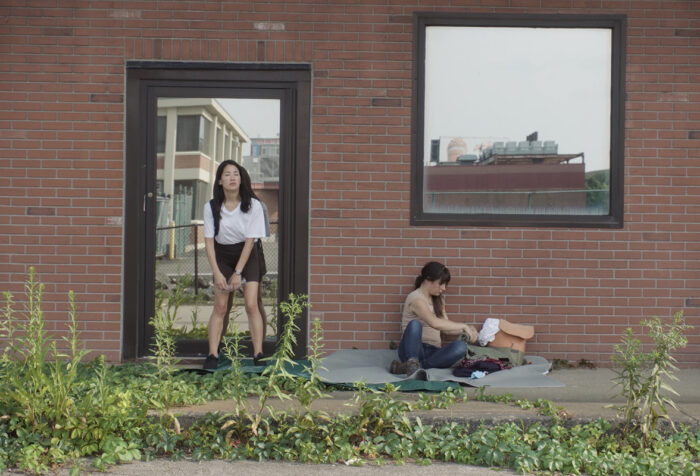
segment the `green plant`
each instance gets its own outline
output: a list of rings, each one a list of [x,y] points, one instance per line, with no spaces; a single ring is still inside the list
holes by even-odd
[[[292,375],[287,370],[287,365],[293,365],[293,348],[296,343],[295,334],[299,329],[295,321],[303,312],[304,308],[308,307],[308,297],[304,295],[295,295],[290,293],[288,301],[280,304],[280,311],[286,318],[275,352],[271,358],[265,359],[268,363],[263,372],[263,377],[267,379],[266,384],[258,397],[259,409],[255,415],[251,427],[253,434],[257,434],[258,429],[261,419],[262,412],[266,410],[274,417],[273,409],[267,405],[267,401],[273,394],[281,399],[290,399],[289,395],[283,392],[280,386],[280,381],[284,379],[292,379]]]
[[[520,399],[514,402],[515,404],[524,409],[535,409],[539,415],[552,417],[558,423],[562,417],[566,415],[565,409],[561,406],[556,406],[549,400],[538,398],[534,402],[526,399]]]
[[[474,397],[476,401],[483,401],[499,403],[511,403],[513,400],[513,396],[508,393],[500,395],[486,395],[487,386],[476,388],[476,393],[475,397]]]
[[[200,325],[198,322],[199,308],[205,300],[202,294],[198,293],[194,295],[194,307],[192,310],[190,318],[191,329],[194,331],[197,330]]]
[[[552,370],[556,370],[573,368],[575,366],[566,359],[553,359],[552,364]]]
[[[581,358],[577,363],[577,367],[580,368],[584,368],[595,369],[596,367],[595,363],[583,358]]]
[[[75,295],[69,292],[69,336],[63,338],[65,350],[56,344],[62,340],[54,338],[45,331],[43,313],[41,308],[43,285],[37,282],[31,267],[25,288],[27,297],[23,319],[15,319],[12,298],[6,293],[6,323],[4,334],[12,336],[4,353],[1,364],[3,384],[0,388],[0,416],[0,434],[7,436],[0,439],[0,455],[7,463],[0,461],[0,466],[17,465],[20,469],[33,472],[43,472],[58,464],[63,464],[81,456],[94,455],[109,455],[106,439],[111,433],[130,440],[130,445],[139,445],[138,435],[145,419],[146,407],[131,400],[129,393],[111,391],[108,387],[103,359],[98,359],[96,366],[80,363],[87,352],[80,346]]]
[[[28,280],[25,287],[27,299],[26,318],[22,326],[22,332],[9,332],[16,336],[9,344],[10,351],[19,361],[10,366],[6,372],[3,398],[16,415],[22,418],[22,424],[39,433],[48,434],[52,428],[63,425],[74,410],[75,403],[71,390],[76,382],[79,362],[88,352],[80,346],[74,292],[69,292],[70,310],[69,337],[62,337],[68,346],[68,353],[58,348],[55,340],[51,340],[44,328],[43,313],[41,309],[43,286],[36,281],[33,268],[30,267]],[[8,321],[12,322],[11,297],[6,295]],[[12,419],[13,424],[20,424],[18,419]]]
[[[199,306],[206,301],[206,296],[201,293],[195,293],[193,289],[194,283],[194,276],[190,274],[183,274],[178,276],[173,280],[174,286],[171,290],[167,286],[163,285],[155,291],[155,309],[161,311],[174,320],[178,313],[181,306],[189,303],[194,305],[190,318],[190,323],[191,329],[175,329],[173,335],[177,338],[199,338],[206,337],[206,325],[202,325],[198,323]],[[204,336],[201,331],[204,327]]]
[[[272,334],[273,335],[277,333],[278,309],[276,305],[277,295],[278,280],[275,279],[270,280],[269,288],[265,292],[265,294],[269,294],[270,298],[263,298],[263,302],[267,301],[271,301],[272,305],[270,309],[269,315],[267,315],[267,324]]]
[[[316,399],[325,397],[326,395],[323,391],[323,385],[319,376],[319,370],[324,369],[321,365],[322,343],[322,330],[320,321],[318,318],[314,320],[311,332],[311,338],[307,357],[309,364],[304,367],[308,373],[308,378],[301,379],[295,391],[295,395],[306,412],[310,411],[311,403]]]
[[[224,415],[223,419],[225,422],[220,429],[227,430],[226,439],[230,444],[236,444],[244,438],[247,428],[247,424],[252,421],[250,415],[247,411],[246,406],[246,402],[247,392],[243,385],[243,375],[241,361],[242,357],[240,344],[241,338],[239,332],[238,325],[234,323],[232,326],[232,339],[224,339],[223,354],[231,361],[231,368],[228,374],[228,379],[232,384],[235,409],[231,412]]]
[[[16,325],[14,321],[14,304],[11,293],[3,292],[6,304],[4,314],[4,319],[0,320],[0,338],[7,342],[13,342]],[[2,354],[0,357],[0,372],[7,368],[7,365],[10,361],[10,355],[11,347],[10,345],[6,345],[3,350]],[[0,373],[1,376],[4,376],[4,373]]]
[[[186,292],[185,293],[186,287],[181,280],[177,280],[175,286],[172,290],[165,288],[156,290],[155,295],[155,310],[164,310],[164,313],[174,318],[177,314],[179,307],[185,303],[187,299]]]
[[[172,413],[170,409],[172,405],[172,376],[175,371],[175,366],[179,360],[175,357],[175,339],[173,333],[175,315],[165,311],[161,308],[157,308],[153,317],[150,322],[154,329],[154,340],[152,347],[156,362],[157,374],[157,385],[160,391],[150,399],[155,408],[159,410],[161,417],[171,420],[176,433],[180,433],[180,423],[176,416]]]
[[[223,353],[231,362],[231,368],[229,374],[230,380],[233,384],[234,391],[233,396],[234,400],[237,405],[242,406],[246,393],[242,386],[243,378],[243,373],[241,369],[241,361],[242,357],[241,348],[241,334],[240,336],[238,325],[234,323],[232,326],[232,339],[223,339]]]
[[[463,387],[453,388],[451,387],[437,394],[421,393],[415,404],[416,409],[430,410],[435,408],[446,409],[453,405],[458,399],[467,400],[467,395]]]
[[[409,415],[417,409],[445,408],[466,395],[460,388],[435,395],[424,394],[414,401],[397,396],[391,384],[374,391],[358,383],[356,413],[332,416],[309,410],[314,399],[322,396],[323,385],[317,377],[321,344],[320,322],[314,321],[308,361],[308,381],[284,371],[290,364],[295,328],[291,325],[304,308],[305,298],[291,299],[284,310],[289,318],[277,351],[262,376],[243,373],[240,355],[240,335],[233,325],[233,338],[225,343],[224,353],[232,360],[232,370],[205,374],[172,372],[172,341],[167,338],[153,349],[163,359],[108,367],[103,358],[73,365],[73,356],[80,354],[74,302],[71,306],[71,335],[65,350],[56,349],[49,335],[41,331],[40,290],[30,275],[27,319],[15,319],[12,301],[7,294],[6,322],[14,322],[12,331],[2,326],[3,337],[12,332],[11,349],[4,349],[0,365],[4,385],[0,387],[0,471],[15,467],[27,472],[45,472],[59,465],[71,465],[71,475],[81,471],[76,459],[88,455],[99,469],[136,458],[162,456],[177,459],[235,458],[268,459],[321,463],[378,464],[411,460],[421,464],[440,461],[509,468],[525,473],[592,474],[697,474],[700,470],[697,455],[700,450],[700,431],[681,426],[670,433],[651,426],[646,434],[632,432],[623,440],[609,423],[601,421],[566,428],[557,417],[560,408],[545,400],[514,400],[511,395],[486,395],[483,388],[476,391],[476,399],[514,404],[556,417],[550,423],[530,425],[510,423],[493,427],[472,428],[456,423],[429,425]],[[237,407],[223,426],[218,415],[208,415],[180,433],[145,415],[150,406],[162,411],[165,405],[200,403],[217,398],[233,398]],[[35,403],[44,410],[31,416],[11,395],[18,383],[31,388],[33,376],[28,366],[27,342],[32,311],[36,338],[43,341],[42,372],[57,382],[46,382]],[[683,322],[675,321],[677,332],[669,331],[667,326],[652,325],[651,338],[657,345],[646,360],[651,374],[652,365],[679,343]],[[270,412],[270,399],[288,397],[291,391],[302,404],[303,412]],[[245,405],[253,395],[258,397],[259,411],[250,412]],[[69,381],[71,386],[63,393],[50,390],[51,385],[62,389]],[[167,390],[161,386],[165,377],[171,381]],[[54,397],[70,404],[55,406]],[[60,420],[49,420],[52,415],[60,415]]]
[[[292,358],[296,341],[295,334],[299,329],[295,322],[308,305],[308,296],[290,294],[288,301],[280,304],[280,309],[286,320],[275,351],[272,356],[263,359],[267,364],[262,373],[263,384],[258,394],[258,410],[250,414],[241,400],[236,402],[236,409],[224,416],[225,422],[222,426],[222,431],[234,427],[227,434],[227,440],[231,441],[235,431],[239,440],[245,437],[242,426],[245,421],[250,421],[250,433],[254,436],[258,435],[260,425],[264,421],[269,429],[269,420],[275,418],[275,413],[272,407],[268,405],[268,400],[274,396],[280,399],[290,399],[289,395],[283,391],[284,381],[294,381],[294,376],[287,370],[288,366],[294,365]],[[240,368],[235,366],[239,363],[238,340],[228,348],[228,357],[232,359],[234,379],[240,379]],[[269,418],[263,421],[263,412],[269,414]],[[242,396],[242,392],[236,395]]]
[[[358,404],[357,426],[354,430],[356,438],[362,438],[366,435],[385,435],[389,433],[394,433],[401,436],[406,429],[412,427],[406,413],[412,409],[411,403],[392,397],[397,387],[387,383],[381,390],[371,389],[361,382],[356,383],[357,391],[355,399]]]
[[[617,367],[615,380],[620,388],[620,395],[625,398],[624,406],[617,408],[623,420],[623,434],[628,437],[630,432],[636,430],[640,432],[642,437],[642,446],[646,447],[650,434],[656,427],[659,418],[666,419],[673,427],[673,422],[668,414],[667,405],[677,408],[671,398],[664,395],[663,390],[678,395],[665,380],[678,380],[672,373],[678,368],[673,364],[676,360],[671,353],[675,350],[686,346],[687,338],[682,334],[691,327],[685,324],[682,311],[675,314],[670,323],[666,324],[657,315],[641,324],[649,329],[648,334],[654,345],[652,352],[644,353],[640,341],[632,335],[632,331],[628,328],[621,344],[616,345],[613,360]]]

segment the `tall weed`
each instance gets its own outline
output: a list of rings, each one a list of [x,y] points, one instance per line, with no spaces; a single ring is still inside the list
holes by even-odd
[[[175,356],[176,347],[173,328],[176,314],[166,311],[161,308],[157,308],[151,322],[154,329],[154,340],[152,348],[155,357],[157,372],[157,382],[158,394],[152,396],[151,402],[155,408],[159,410],[161,417],[171,420],[176,433],[180,434],[180,424],[177,418],[172,414],[171,409],[173,397],[172,376],[175,371],[178,360]]]
[[[280,304],[280,311],[286,318],[276,349],[272,357],[267,359],[268,364],[265,368],[262,375],[267,379],[262,391],[258,397],[259,407],[251,425],[251,429],[254,435],[257,435],[263,411],[267,411],[274,418],[273,409],[267,405],[269,398],[275,396],[282,400],[289,400],[290,396],[282,390],[282,380],[287,379],[292,380],[293,376],[287,369],[289,365],[294,365],[292,358],[296,341],[296,334],[299,328],[296,322],[308,305],[308,298],[304,295],[295,295],[290,293],[288,301]]]
[[[670,323],[665,323],[657,316],[641,323],[648,328],[648,335],[654,344],[650,353],[643,353],[640,340],[633,336],[631,329],[628,328],[621,344],[615,346],[616,353],[613,357],[613,361],[616,365],[616,382],[620,388],[620,394],[625,400],[625,405],[617,409],[623,420],[623,434],[629,437],[631,432],[638,431],[642,437],[642,446],[646,447],[651,432],[655,430],[659,419],[665,419],[674,427],[666,405],[677,408],[672,399],[664,394],[663,390],[674,395],[679,395],[666,381],[671,380],[678,380],[673,373],[677,369],[672,352],[677,349],[685,347],[688,339],[682,333],[691,328],[685,323],[682,311],[675,314]]]
[[[247,410],[242,392],[236,392],[236,409],[226,415],[222,430],[228,429],[227,440],[234,442],[246,438],[248,430],[252,436],[257,436],[262,423],[269,427],[269,422],[263,419],[263,413],[267,413],[270,419],[275,419],[275,412],[268,402],[273,396],[283,400],[288,400],[292,398],[284,389],[285,382],[293,382],[296,377],[287,370],[296,364],[292,359],[296,342],[296,334],[299,329],[296,321],[308,306],[308,298],[304,295],[289,294],[288,301],[280,304],[280,312],[286,319],[273,356],[263,359],[266,365],[262,373],[263,383],[262,387],[258,393],[258,409],[252,413]],[[240,361],[238,349],[238,336],[224,351],[232,362],[232,377],[237,380],[241,379]],[[313,393],[311,389],[295,384],[295,391],[299,391],[306,405],[310,403]],[[315,351],[314,358],[318,358],[320,347]],[[243,427],[248,420],[251,426]],[[317,370],[317,362],[311,366]]]
[[[308,378],[301,379],[295,389],[295,395],[305,412],[310,412],[310,407],[314,400],[327,396],[323,391],[323,384],[320,379],[319,375],[319,371],[325,368],[321,367],[322,349],[323,345],[322,338],[323,333],[320,321],[317,317],[313,323],[310,343],[307,354],[308,365],[304,366],[308,374]]]
[[[222,426],[222,430],[228,430],[226,434],[226,441],[233,446],[245,438],[248,430],[248,424],[252,422],[252,418],[246,408],[247,390],[243,384],[243,379],[241,343],[241,336],[238,326],[235,322],[232,326],[232,339],[223,339],[223,354],[231,361],[231,368],[228,375],[233,391],[232,395],[235,407],[233,411],[228,413],[222,417],[225,422]]]

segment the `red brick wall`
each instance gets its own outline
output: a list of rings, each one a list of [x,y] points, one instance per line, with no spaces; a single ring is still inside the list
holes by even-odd
[[[382,348],[398,338],[399,307],[421,265],[430,258],[444,261],[453,272],[447,308],[453,319],[479,323],[488,315],[536,325],[536,337],[528,349],[549,358],[585,359],[604,364],[627,326],[640,331],[639,321],[655,314],[666,317],[682,308],[693,329],[688,347],[677,356],[686,366],[700,363],[700,7],[700,2],[647,0],[412,0],[270,2],[196,1],[5,0],[0,6],[0,250],[0,289],[20,294],[28,266],[34,265],[45,286],[44,307],[50,329],[65,330],[68,289],[76,291],[82,329],[89,347],[113,360],[119,360],[121,315],[125,64],[127,60],[309,62],[313,71],[310,261],[311,317],[322,318],[327,348]],[[628,15],[625,154],[625,228],[618,230],[525,228],[409,227],[410,134],[412,11],[433,10],[494,13],[623,13]]]

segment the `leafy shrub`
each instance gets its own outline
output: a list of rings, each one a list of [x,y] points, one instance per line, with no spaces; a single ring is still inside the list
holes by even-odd
[[[34,273],[31,267],[25,288],[27,300],[23,318],[16,320],[12,296],[6,293],[5,325],[2,330],[8,342],[0,362],[0,375],[4,384],[0,387],[0,418],[3,422],[0,454],[3,460],[0,466],[17,466],[21,469],[33,472],[44,472],[56,464],[61,464],[82,456],[99,455],[110,461],[114,459],[113,452],[118,450],[117,461],[123,460],[121,450],[110,443],[116,433],[120,435],[133,449],[140,444],[139,437],[146,414],[146,408],[134,401],[128,392],[114,392],[108,388],[104,362],[102,358],[90,367],[80,363],[86,352],[79,343],[74,295],[70,292],[69,337],[64,337],[68,351],[59,348],[56,340],[45,331],[41,307],[43,286],[36,282]]]
[[[89,455],[98,468],[139,458],[257,459],[356,464],[412,460],[424,464],[439,461],[512,468],[520,472],[574,474],[695,474],[699,473],[700,432],[684,427],[663,434],[651,424],[645,436],[635,432],[621,440],[610,423],[602,421],[566,428],[558,418],[562,410],[546,400],[515,400],[509,395],[488,397],[483,390],[477,391],[477,400],[495,401],[535,409],[554,418],[552,424],[527,427],[515,423],[473,429],[455,422],[428,426],[408,415],[418,409],[447,408],[458,399],[467,399],[463,390],[449,390],[438,395],[423,395],[415,401],[398,398],[392,385],[376,391],[358,383],[356,395],[357,413],[334,416],[310,410],[313,400],[323,397],[324,386],[318,378],[321,342],[320,322],[314,321],[306,380],[285,371],[291,362],[296,320],[307,304],[305,296],[292,296],[282,310],[287,320],[282,339],[262,376],[242,372],[237,331],[223,352],[232,360],[232,369],[203,375],[175,371],[169,328],[156,323],[155,362],[107,366],[102,358],[80,364],[78,356],[85,355],[78,345],[74,304],[71,308],[73,326],[66,351],[60,350],[44,331],[40,309],[41,289],[29,273],[27,319],[15,319],[14,305],[9,294],[0,336],[11,343],[0,357],[0,376],[6,384],[0,387],[0,472],[11,466],[30,472],[42,472]],[[235,409],[223,417],[211,413],[178,433],[172,418],[153,419],[146,416],[149,408],[169,412],[174,405],[200,403],[217,398],[233,398]],[[682,339],[667,339],[669,330],[653,331],[652,340],[663,343],[649,362],[665,361],[667,353]],[[292,397],[302,402],[302,411],[270,411],[269,399]],[[252,411],[245,406],[251,396],[258,397],[258,408]],[[30,392],[36,408],[28,409],[26,392]],[[71,474],[80,472],[80,465],[73,463]],[[29,336],[41,345],[32,348]]]

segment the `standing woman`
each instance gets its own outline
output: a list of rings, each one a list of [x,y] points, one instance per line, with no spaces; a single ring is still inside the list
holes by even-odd
[[[415,280],[415,289],[407,297],[404,304],[402,318],[403,335],[398,349],[399,361],[393,361],[390,370],[393,374],[412,374],[420,368],[448,368],[465,357],[467,348],[463,340],[458,339],[443,347],[441,340],[441,333],[457,335],[467,333],[470,343],[476,341],[478,334],[473,326],[448,320],[445,310],[445,300],[443,295],[451,277],[448,268],[439,262],[429,262],[422,268],[421,273]]]
[[[255,243],[266,234],[263,206],[253,191],[249,174],[242,166],[231,160],[221,162],[217,170],[213,192],[213,200],[204,205],[204,232],[206,252],[213,274],[215,294],[214,306],[208,326],[209,353],[204,363],[204,369],[216,369],[218,361],[218,347],[226,328],[231,293],[242,288],[245,308],[248,320],[255,364],[261,364],[264,330],[264,320],[258,304],[258,290],[265,272],[264,260]],[[219,216],[217,233],[214,217]]]

